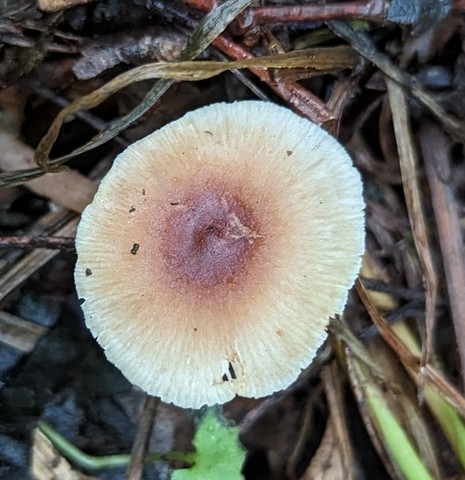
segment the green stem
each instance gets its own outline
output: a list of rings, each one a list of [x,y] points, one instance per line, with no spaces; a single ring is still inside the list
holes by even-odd
[[[82,468],[89,470],[98,470],[119,467],[128,465],[130,460],[130,454],[120,454],[100,456],[92,456],[82,451],[60,434],[44,421],[38,421],[38,428],[59,452],[69,460]],[[182,452],[175,451],[164,453],[151,453],[147,455],[146,462],[163,461],[181,461],[192,464],[194,463],[196,456],[196,452]]]

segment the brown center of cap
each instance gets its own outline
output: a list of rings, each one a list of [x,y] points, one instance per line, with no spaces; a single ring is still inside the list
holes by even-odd
[[[218,189],[193,188],[178,201],[171,201],[165,221],[163,240],[161,245],[166,268],[173,281],[203,288],[209,288],[221,285],[234,283],[246,270],[255,251],[262,242],[262,237],[254,229],[256,222],[251,213],[237,197]]]

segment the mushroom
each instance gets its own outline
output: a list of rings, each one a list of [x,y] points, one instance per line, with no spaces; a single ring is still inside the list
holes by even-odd
[[[80,222],[76,239],[78,257],[74,277],[87,324],[109,358],[133,384],[165,401],[192,408],[227,402],[235,396],[261,397],[288,387],[311,361],[328,334],[325,330],[330,316],[342,313],[351,287],[359,270],[364,246],[364,208],[361,179],[344,148],[325,131],[281,106],[259,101],[244,101],[231,104],[216,104],[193,111],[130,146],[118,156]]]

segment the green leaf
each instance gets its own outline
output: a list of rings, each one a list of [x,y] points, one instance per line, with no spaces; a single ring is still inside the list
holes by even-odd
[[[198,426],[194,441],[194,445],[196,449],[195,463],[190,469],[177,470],[172,473],[172,480],[239,480],[243,479],[241,472],[242,465],[245,459],[246,452],[240,444],[238,438],[239,428],[234,426],[229,426],[222,422],[212,410],[208,410]]]

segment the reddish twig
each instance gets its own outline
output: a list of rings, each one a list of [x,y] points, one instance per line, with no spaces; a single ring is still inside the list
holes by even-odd
[[[362,1],[350,1],[339,3],[330,3],[319,5],[286,5],[259,7],[255,7],[249,8],[233,22],[233,29],[236,34],[243,34],[253,28],[261,25],[280,24],[303,22],[322,22],[336,20],[343,20],[347,21],[356,20],[364,20],[378,23],[382,22],[386,19],[387,11],[387,2],[384,0],[370,0]],[[217,0],[185,0],[188,4],[197,9],[203,11],[209,11],[217,5]]]
[[[307,89],[296,82],[285,83],[275,83],[272,78],[268,69],[262,68],[251,68],[250,71],[255,75],[268,84],[271,89],[288,103],[291,108],[334,134],[336,129],[336,117],[321,100]],[[214,40],[213,45],[230,57],[237,60],[249,58],[254,58],[252,54],[241,45],[232,41],[224,36],[219,36]]]
[[[251,68],[250,71],[264,82],[292,108],[298,113],[308,118],[315,123],[322,126],[332,134],[336,134],[337,126],[337,115],[322,101],[319,98],[297,82],[276,82],[269,70],[265,68]],[[224,35],[219,35],[212,43],[216,48],[227,55],[231,58],[236,60],[245,59],[251,59],[255,57],[241,44],[233,41]],[[199,10],[207,11],[215,7],[217,0],[186,0],[186,3]],[[376,4],[378,9],[380,3],[384,4],[384,0],[370,0],[370,8],[374,8],[371,4]],[[361,2],[345,2],[355,5]],[[363,3],[365,10],[369,8],[365,3]],[[258,9],[249,9],[249,11],[254,10]]]
[[[295,5],[273,6],[250,8],[245,11],[235,22],[235,31],[240,34],[244,33],[248,30],[261,25],[293,23],[297,22],[342,20],[349,21],[358,19],[375,22],[381,22],[385,19],[386,13],[386,2],[383,0],[370,0],[366,1],[351,1],[339,3],[329,3],[321,5]]]

